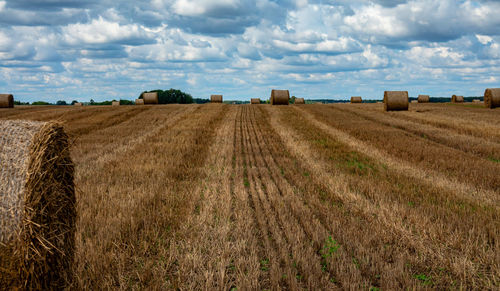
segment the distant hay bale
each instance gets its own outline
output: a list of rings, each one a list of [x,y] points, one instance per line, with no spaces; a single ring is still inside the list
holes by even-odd
[[[417,101],[418,99],[418,103],[428,103],[430,100],[430,96],[428,95],[419,95]]]
[[[251,98],[251,104],[260,104],[260,99],[258,98]]]
[[[295,98],[295,104],[305,104],[305,99],[303,98]]]
[[[72,105],[74,106],[83,106],[83,103],[79,102],[77,102]]]
[[[289,91],[287,90],[278,90],[272,89],[271,94],[270,101],[271,105],[288,105],[289,103]]]
[[[406,91],[385,91],[384,94],[384,110],[387,111],[399,111],[408,110],[409,105],[408,98],[408,92]]]
[[[135,101],[135,105],[144,105],[144,100],[142,99],[136,99]]]
[[[451,99],[451,102],[454,103],[463,103],[464,101],[464,97],[462,96],[453,95]]]
[[[223,95],[211,95],[210,99],[211,103],[222,103],[223,101]]]
[[[473,99],[472,102],[476,103],[480,103],[482,101],[479,99]]]
[[[376,103],[380,104],[384,102],[381,101],[377,101]]]
[[[484,102],[486,107],[492,109],[496,107],[500,107],[500,88],[489,88],[485,90],[484,97]]]
[[[112,101],[112,106],[120,106],[120,102],[118,101]]]
[[[158,92],[151,92],[147,93],[143,93],[142,95],[144,104],[146,105],[155,104],[159,104]]]
[[[0,108],[13,108],[14,106],[14,99],[12,94],[0,94]]]
[[[43,290],[64,289],[71,280],[70,269],[73,263],[76,215],[74,177],[74,166],[70,157],[68,137],[60,124],[51,122],[15,121],[0,121],[0,267],[0,289]]]
[[[350,102],[351,103],[362,103],[362,97],[360,96],[352,96]]]
[[[419,103],[418,100],[412,100],[411,103]]]

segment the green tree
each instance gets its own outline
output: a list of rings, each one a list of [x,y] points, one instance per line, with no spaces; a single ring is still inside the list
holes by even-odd
[[[62,100],[58,100],[56,103],[56,105],[68,105],[66,101]]]

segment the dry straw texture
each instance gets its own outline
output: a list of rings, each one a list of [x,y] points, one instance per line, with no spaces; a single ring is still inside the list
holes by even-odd
[[[221,95],[211,95],[210,99],[211,103],[222,103],[223,99],[223,96]]]
[[[451,99],[451,102],[454,103],[460,103],[464,102],[464,97],[462,96],[453,95]]]
[[[10,121],[0,121],[0,198],[0,287],[7,289],[33,289],[40,290],[65,288],[71,279],[70,270],[73,260],[76,216],[74,182],[74,168],[69,151],[68,138],[61,125],[52,122]]]
[[[260,99],[258,98],[251,98],[251,104],[260,104]]]
[[[120,106],[120,102],[118,101],[112,101],[112,106]]]
[[[384,110],[387,111],[395,111],[408,110],[409,105],[408,96],[408,92],[406,91],[385,91],[384,94]]]
[[[352,96],[351,99],[351,103],[362,103],[362,97],[360,96]]]
[[[142,99],[136,99],[135,101],[135,105],[144,105],[144,100]]]
[[[271,96],[270,101],[271,105],[288,105],[289,103],[289,91],[287,90],[277,90],[273,89],[271,93]]]
[[[73,106],[83,106],[83,103],[77,102],[73,104],[75,105]]]
[[[428,95],[419,95],[417,101],[418,99],[418,103],[428,103],[430,100],[430,96]]]
[[[9,94],[0,94],[0,108],[13,108],[14,106],[14,102],[13,95]]]
[[[500,107],[500,88],[489,88],[485,90],[484,97],[485,106],[488,108],[491,108]]]
[[[295,100],[295,104],[305,104],[305,99],[303,98],[296,98]]]
[[[148,93],[143,93],[142,95],[144,104],[157,104],[159,103],[158,94],[157,92],[152,92]]]

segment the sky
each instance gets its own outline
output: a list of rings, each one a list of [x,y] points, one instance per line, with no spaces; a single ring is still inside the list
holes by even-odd
[[[382,99],[384,90],[408,90],[411,97],[426,93],[432,96],[482,96],[486,87],[500,87],[500,0],[461,1],[457,0],[338,0],[116,0],[0,0],[0,93],[12,93],[17,100],[26,101],[89,100],[134,99],[145,90],[177,88],[199,98],[208,98],[212,94],[223,94],[226,100],[248,100],[253,97],[268,98],[272,89],[290,89],[290,94],[308,99],[346,99],[353,95],[370,99]]]

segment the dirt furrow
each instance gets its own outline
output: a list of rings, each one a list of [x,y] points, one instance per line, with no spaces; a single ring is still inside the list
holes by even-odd
[[[261,259],[261,270],[269,272],[271,288],[281,288],[285,287],[294,290],[298,290],[298,283],[293,270],[286,242],[281,230],[277,224],[275,214],[271,210],[263,193],[267,189],[263,189],[256,171],[256,166],[252,159],[254,149],[250,143],[250,134],[248,130],[248,117],[245,108],[242,108],[242,122],[241,126],[242,136],[242,146],[245,150],[242,154],[244,158],[244,185],[248,188],[249,200],[252,206],[255,210],[256,218],[260,227],[261,232],[261,236],[264,240],[265,244],[266,257]]]
[[[299,275],[309,289],[329,288],[328,274],[321,267],[321,259],[318,254],[321,247],[327,236],[327,231],[311,214],[308,208],[304,206],[303,201],[294,193],[298,190],[292,187],[288,181],[278,174],[280,170],[273,157],[279,153],[268,150],[274,147],[268,138],[265,143],[264,138],[270,133],[266,130],[264,134],[264,127],[270,127],[264,120],[263,116],[256,117],[255,110],[257,109],[253,107],[248,107],[249,114],[248,128],[252,132],[250,142],[255,149],[253,157],[254,162],[257,166],[259,176],[262,184],[266,191],[266,197],[272,210],[277,213],[278,221],[285,234],[287,241],[290,245],[292,256],[296,262]],[[283,151],[282,147],[277,151]]]

